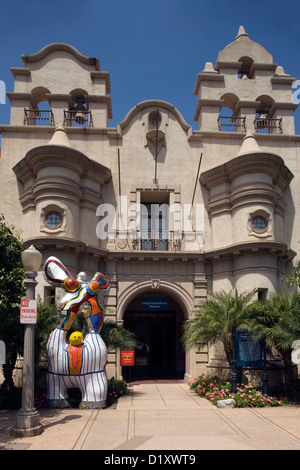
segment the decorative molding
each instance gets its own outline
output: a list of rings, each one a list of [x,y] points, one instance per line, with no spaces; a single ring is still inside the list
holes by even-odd
[[[45,145],[30,150],[22,160],[12,168],[15,173],[18,180],[23,183],[24,188],[20,195],[20,201],[24,212],[36,206],[38,199],[68,199],[72,200],[83,207],[88,207],[94,210],[102,201],[100,195],[100,187],[109,181],[111,177],[111,171],[103,165],[91,160],[82,153],[70,147],[54,145]],[[99,185],[99,193],[97,194],[87,188],[86,184],[81,185],[81,178],[86,178],[92,182]],[[57,175],[45,176],[43,170],[54,166],[62,169]],[[63,168],[67,170],[66,175],[63,173]],[[42,169],[42,176],[39,175]]]
[[[285,165],[283,159],[277,155],[261,151],[252,153],[241,155],[223,164],[206,171],[200,175],[200,181],[211,193],[212,189],[215,195],[211,195],[207,204],[207,209],[210,215],[215,215],[221,212],[231,212],[233,208],[246,204],[265,204],[270,205],[282,215],[285,205],[280,192],[289,185],[294,176],[291,172]],[[272,185],[267,181],[258,181],[257,174],[267,175],[272,180]],[[242,177],[247,174],[247,182],[236,186],[235,179]]]
[[[152,279],[151,281],[151,285],[152,289],[159,289],[160,287],[160,281],[161,283],[160,279]]]
[[[134,106],[128,113],[123,121],[118,124],[118,131],[122,136],[122,131],[130,122],[134,117],[137,114],[142,110],[146,108],[154,108],[159,109],[161,108],[173,113],[177,119],[182,128],[185,132],[190,133],[192,130],[191,126],[187,123],[181,114],[175,106],[165,101],[157,100],[149,100],[138,103]]]
[[[75,57],[79,61],[87,65],[95,66],[95,70],[100,71],[99,61],[98,58],[91,58],[86,56],[81,53],[74,47],[68,44],[64,43],[52,43],[44,47],[39,51],[33,54],[29,55],[21,55],[22,60],[26,68],[27,64],[38,62],[44,58],[51,53],[56,52],[65,52],[69,53]]]

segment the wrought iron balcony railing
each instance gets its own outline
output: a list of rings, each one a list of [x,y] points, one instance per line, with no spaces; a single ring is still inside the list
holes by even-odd
[[[54,124],[54,119],[52,110],[50,110],[28,109],[24,108],[24,123],[25,125],[46,126],[53,126]]]
[[[256,133],[273,134],[280,134],[283,132],[282,127],[282,118],[278,119],[272,118],[259,117],[254,120],[254,125]]]
[[[139,231],[135,233],[132,237],[132,247],[134,250],[149,251],[174,251],[181,250],[182,242],[181,236],[180,236],[172,231],[165,230],[161,231]]]
[[[219,116],[218,119],[218,125],[219,131],[228,132],[245,132],[246,130],[246,117],[234,116]]]
[[[65,126],[76,127],[92,127],[93,125],[91,111],[74,111],[64,110],[64,121],[63,125]]]
[[[169,247],[169,241],[168,237],[169,233],[168,231],[144,231],[140,232],[140,250],[145,251],[143,250],[160,251],[168,251]]]

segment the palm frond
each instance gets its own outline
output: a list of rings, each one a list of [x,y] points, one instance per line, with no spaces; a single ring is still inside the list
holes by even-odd
[[[101,336],[106,345],[108,350],[116,348],[125,349],[132,349],[137,348],[139,344],[136,338],[135,334],[126,329],[122,326],[114,322],[110,321],[103,321],[101,328]]]
[[[200,343],[215,342],[219,340],[225,345],[230,348],[232,331],[232,327],[240,328],[246,330],[251,330],[252,326],[252,320],[247,315],[246,307],[253,298],[255,291],[247,292],[240,294],[236,291],[226,292],[224,290],[217,292],[211,292],[206,301],[201,304],[194,312],[193,318],[186,322],[182,339],[185,350]]]

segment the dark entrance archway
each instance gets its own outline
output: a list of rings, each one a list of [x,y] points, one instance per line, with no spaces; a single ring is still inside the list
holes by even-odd
[[[135,366],[130,370],[132,380],[159,379],[183,379],[185,371],[185,354],[180,340],[184,318],[183,312],[177,302],[169,296],[164,294],[154,294],[151,292],[139,296],[134,299],[128,307],[124,316],[124,327],[136,334],[139,342],[139,346],[135,352]],[[129,367],[123,367],[122,373],[125,379],[129,380]]]

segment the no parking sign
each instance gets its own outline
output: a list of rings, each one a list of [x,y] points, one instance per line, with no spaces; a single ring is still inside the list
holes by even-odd
[[[29,300],[23,299],[22,301],[21,299],[20,318],[20,323],[23,324],[36,324],[37,322],[37,301],[35,300]]]

